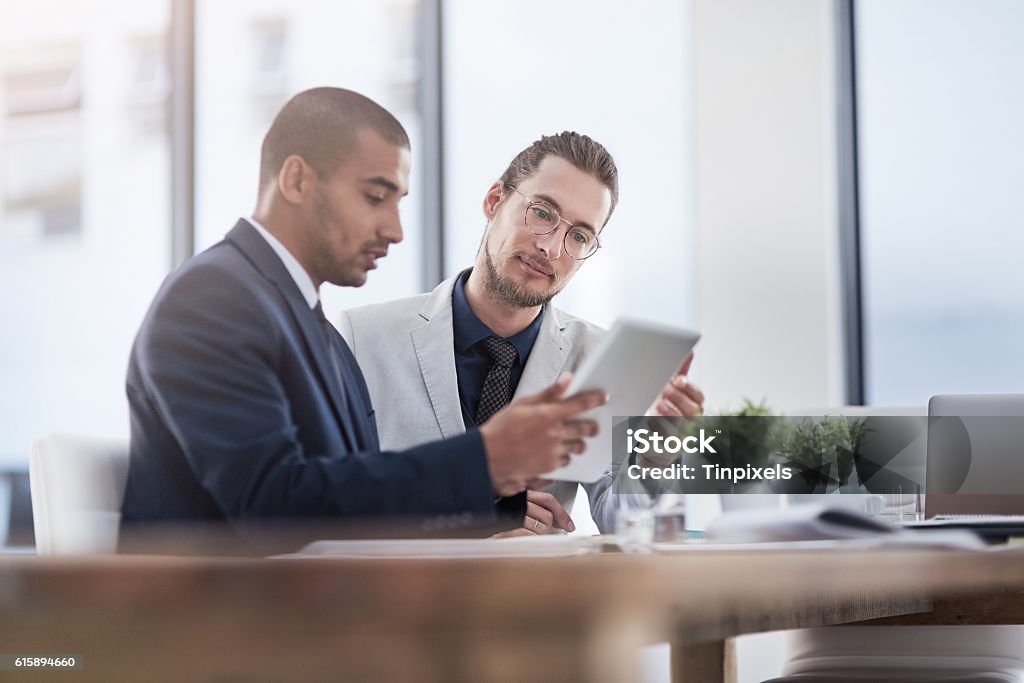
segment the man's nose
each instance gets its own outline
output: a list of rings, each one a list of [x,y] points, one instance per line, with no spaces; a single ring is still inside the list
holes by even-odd
[[[396,209],[384,222],[380,227],[378,231],[380,238],[389,242],[397,244],[401,242],[404,236],[400,213]]]
[[[560,258],[563,245],[563,234],[560,226],[551,232],[544,235],[535,235],[535,244],[539,251],[549,260],[556,260]]]

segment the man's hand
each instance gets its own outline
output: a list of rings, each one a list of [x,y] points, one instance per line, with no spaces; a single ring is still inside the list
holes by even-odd
[[[585,449],[584,438],[596,435],[599,427],[594,420],[577,419],[579,415],[608,402],[607,394],[599,390],[584,392],[568,398],[562,398],[571,378],[567,374],[541,393],[515,400],[484,423],[480,428],[487,455],[489,473],[495,490],[500,496],[511,496],[524,490],[529,482],[544,473],[569,463],[572,455],[582,453]]]
[[[703,415],[705,396],[701,390],[689,382],[687,376],[694,357],[691,351],[681,368],[669,381],[649,409],[649,414],[668,417],[675,416],[693,417]]]
[[[687,357],[680,369],[669,381],[647,411],[647,415],[669,417],[696,417],[704,414],[704,394],[695,386],[690,383],[687,376],[694,357],[692,351]],[[677,455],[666,453],[661,454],[650,452],[646,454],[637,454],[635,463],[643,467],[664,467],[678,459]],[[666,436],[676,431],[675,425],[660,424],[664,421],[650,420],[648,427]]]
[[[541,491],[527,490],[527,510],[523,528],[535,534],[549,534],[561,530],[571,532],[575,530],[575,526],[570,516],[554,495]]]
[[[492,538],[507,538],[555,533],[559,530],[570,532],[575,531],[575,526],[569,514],[553,495],[544,491],[527,490],[527,511],[523,527],[509,531],[496,534]]]

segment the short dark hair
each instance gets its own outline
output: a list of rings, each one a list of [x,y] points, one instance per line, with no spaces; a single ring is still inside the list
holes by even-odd
[[[608,216],[604,223],[610,218],[618,202],[618,177],[616,163],[605,147],[588,136],[572,131],[564,131],[555,135],[542,137],[523,150],[515,157],[499,179],[505,186],[518,187],[520,182],[532,175],[547,156],[557,156],[567,161],[580,170],[591,175],[605,186],[611,194],[611,203]]]
[[[301,156],[322,178],[328,176],[344,159],[355,143],[358,132],[370,128],[391,144],[410,148],[408,134],[395,117],[376,102],[354,91],[331,87],[318,87],[301,92],[290,99],[276,116],[263,141],[261,153],[260,194],[271,179],[279,173],[284,160],[293,155]]]

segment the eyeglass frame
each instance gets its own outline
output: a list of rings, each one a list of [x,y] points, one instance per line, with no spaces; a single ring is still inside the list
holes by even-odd
[[[524,227],[532,234],[540,236],[551,234],[557,230],[563,221],[569,226],[563,236],[563,251],[571,258],[576,261],[584,261],[595,255],[602,246],[599,237],[596,232],[593,233],[596,246],[592,252],[585,257],[579,258],[572,255],[566,245],[566,241],[570,229],[576,228],[593,232],[587,227],[572,224],[561,216],[560,212],[549,204],[542,201],[536,201],[532,198],[526,195],[516,187],[512,185],[505,185],[522,196],[528,203],[524,215]],[[528,223],[528,215],[533,205],[540,205],[545,207],[558,217],[558,220],[553,228],[544,233],[537,233],[532,230]]]

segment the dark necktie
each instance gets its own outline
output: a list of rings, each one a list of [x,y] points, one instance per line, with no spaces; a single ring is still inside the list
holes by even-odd
[[[484,383],[479,403],[476,411],[475,422],[479,426],[510,402],[511,394],[511,368],[518,358],[518,353],[515,347],[508,341],[492,336],[484,339],[481,343],[483,349],[492,362]]]
[[[333,336],[335,330],[324,314],[321,301],[318,301],[313,311],[321,329],[327,351],[335,376],[342,390],[340,395],[344,404],[345,398],[346,384],[342,375],[337,356],[334,349]],[[342,411],[347,411],[347,403],[341,406]]]
[[[509,341],[495,337],[487,337],[480,343],[488,357],[493,361],[485,379],[479,403],[476,411],[475,422],[479,426],[509,403],[511,396],[511,368],[518,358],[518,351]],[[496,510],[499,516],[510,521],[515,528],[522,525],[525,517],[527,504],[526,493],[524,492],[513,496],[500,498],[496,502]]]

